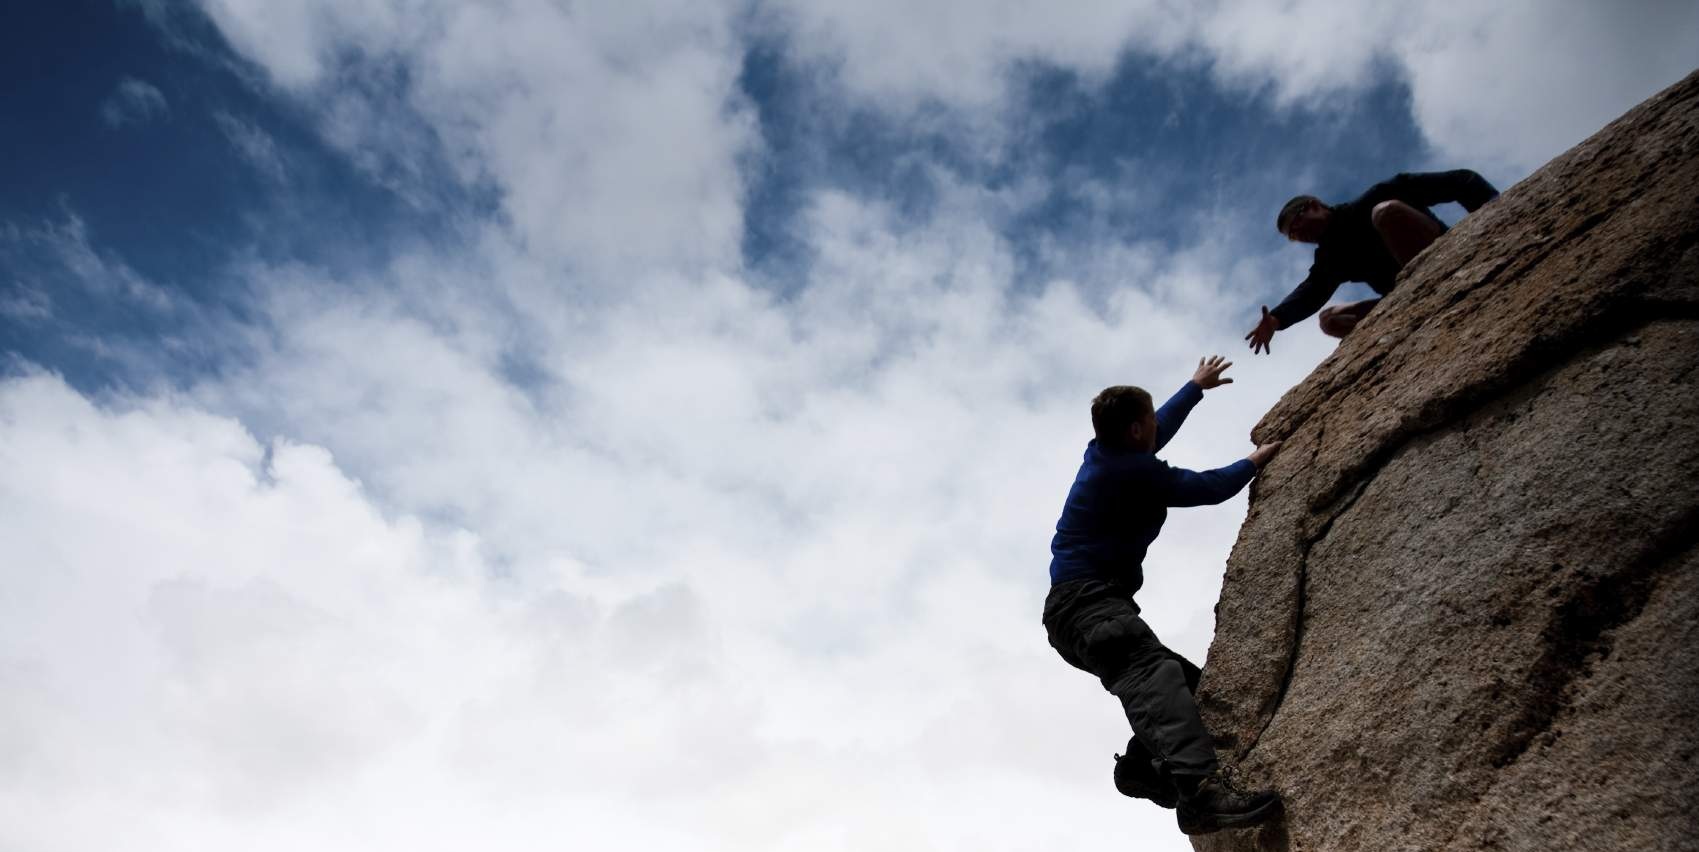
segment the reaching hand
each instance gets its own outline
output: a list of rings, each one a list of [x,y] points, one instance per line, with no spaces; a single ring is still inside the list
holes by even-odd
[[[1199,360],[1199,365],[1191,380],[1205,390],[1233,382],[1232,378],[1222,378],[1220,374],[1233,364],[1218,355]]]
[[[1282,441],[1274,441],[1259,446],[1247,457],[1260,471],[1267,463],[1279,450],[1282,445]]]
[[[1266,353],[1271,351],[1270,342],[1275,333],[1279,328],[1279,320],[1271,314],[1266,306],[1262,306],[1262,315],[1258,323],[1246,337],[1250,342],[1250,346],[1254,353],[1261,351]]]

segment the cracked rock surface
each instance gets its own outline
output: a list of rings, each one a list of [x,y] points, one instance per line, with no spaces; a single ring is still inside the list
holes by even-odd
[[[1255,428],[1255,441],[1285,439],[1285,449],[1261,475],[1228,566],[1199,703],[1230,771],[1246,786],[1272,786],[1286,799],[1286,818],[1268,826],[1193,839],[1198,850],[1699,849],[1699,77],[1698,72],[1645,102],[1466,219],[1407,267],[1394,293]]]

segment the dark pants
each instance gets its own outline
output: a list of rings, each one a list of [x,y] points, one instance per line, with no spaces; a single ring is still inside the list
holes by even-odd
[[[1217,768],[1213,739],[1203,724],[1192,696],[1199,678],[1198,668],[1162,644],[1142,619],[1131,595],[1119,587],[1094,580],[1073,580],[1054,585],[1045,602],[1043,621],[1051,644],[1068,663],[1098,677],[1106,690],[1121,700],[1134,734],[1127,758],[1147,761],[1159,775],[1211,775]]]

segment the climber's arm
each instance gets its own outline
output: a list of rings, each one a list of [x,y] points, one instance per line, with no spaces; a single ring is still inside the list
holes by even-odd
[[[1166,506],[1181,507],[1218,504],[1229,499],[1245,487],[1280,449],[1282,443],[1277,441],[1261,445],[1245,458],[1225,467],[1201,472],[1172,467],[1152,458],[1158,469],[1154,472]]]
[[[1187,382],[1156,411],[1157,431],[1155,450],[1160,450],[1173,438],[1193,407],[1202,399],[1203,389],[1195,379]]]
[[[1234,379],[1222,377],[1222,373],[1233,364],[1220,356],[1201,358],[1193,377],[1156,411],[1157,429],[1156,451],[1162,449],[1177,432],[1192,408],[1202,399],[1203,391],[1231,383]]]
[[[1277,329],[1285,329],[1315,314],[1344,282],[1344,278],[1333,271],[1319,258],[1312,266],[1308,275],[1281,303],[1266,313],[1264,319],[1253,333],[1260,331],[1271,316]],[[1272,330],[1266,335],[1272,338]]]
[[[1247,457],[1225,467],[1200,472],[1164,465],[1161,483],[1164,506],[1183,507],[1218,504],[1231,498],[1246,486],[1257,473],[1257,465]]]
[[[1386,197],[1425,207],[1451,202],[1457,203],[1471,213],[1499,194],[1495,187],[1474,171],[1465,169],[1444,172],[1399,174],[1384,184]]]

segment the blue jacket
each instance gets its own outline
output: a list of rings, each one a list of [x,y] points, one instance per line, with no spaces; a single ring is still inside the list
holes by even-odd
[[[1130,595],[1143,585],[1142,563],[1149,545],[1157,537],[1166,518],[1167,508],[1217,504],[1234,496],[1256,476],[1256,466],[1246,458],[1222,468],[1200,472],[1171,467],[1151,453],[1104,449],[1094,440],[1087,444],[1084,458],[1061,513],[1052,542],[1051,578],[1053,584],[1076,579],[1096,579],[1121,585]],[[1157,411],[1157,451],[1167,444],[1204,393],[1198,385],[1189,381]]]

